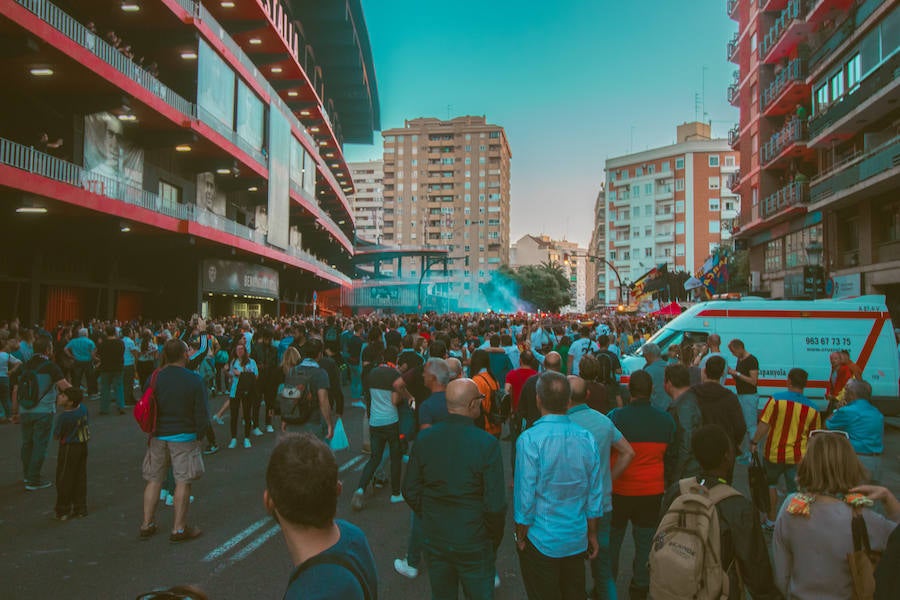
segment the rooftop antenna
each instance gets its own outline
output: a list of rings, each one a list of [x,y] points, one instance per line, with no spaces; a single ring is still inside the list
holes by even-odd
[[[452,104],[448,104],[447,107],[447,120],[449,121],[451,117]]]
[[[701,107],[704,121],[708,119],[708,114],[705,109],[705,75],[708,68],[705,64],[701,70]]]

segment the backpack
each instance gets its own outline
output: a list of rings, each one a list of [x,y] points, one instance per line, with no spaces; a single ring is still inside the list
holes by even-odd
[[[598,351],[595,355],[596,360],[598,361],[599,373],[597,380],[600,383],[607,385],[615,384],[616,382],[612,359],[610,355],[607,351]]]
[[[268,343],[259,343],[254,348],[254,360],[256,361],[261,378],[271,375],[278,367],[278,350],[272,345]]]
[[[157,369],[152,374],[149,385],[139,401],[135,406],[133,410],[133,415],[141,430],[146,433],[151,434],[155,433],[157,422],[157,401],[156,386],[158,375],[161,369]]]
[[[44,360],[37,367],[23,370],[18,381],[18,403],[20,407],[26,410],[35,409],[42,399],[50,390],[50,386],[41,387],[41,377],[49,378],[49,374],[39,373],[51,362],[48,360]]]
[[[301,368],[296,367],[286,376],[284,385],[279,394],[279,407],[282,420],[289,425],[299,425],[308,422],[318,407],[318,401],[313,389],[310,375]]]
[[[323,552],[307,560],[300,565],[291,576],[288,583],[288,587],[304,572],[316,566],[328,564],[338,566],[343,568],[350,572],[357,581],[362,589],[364,600],[372,600],[377,597],[370,588],[363,574],[351,559],[347,556],[335,553]]]
[[[653,539],[649,555],[650,581],[650,596],[655,600],[680,600],[687,598],[699,600],[727,600],[729,593],[728,567],[721,564],[721,545],[719,520],[716,505],[721,501],[741,494],[731,486],[722,483],[708,490],[693,478],[679,480],[680,495],[674,500],[662,519]]]
[[[324,338],[324,342],[333,343],[338,341],[339,334],[337,328],[332,326],[325,330]]]
[[[511,411],[511,395],[500,389],[492,390],[490,400],[489,409],[486,416],[489,422],[498,425],[502,425],[510,417]]]

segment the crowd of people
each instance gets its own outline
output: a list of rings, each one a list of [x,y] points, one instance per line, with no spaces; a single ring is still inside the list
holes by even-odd
[[[724,342],[714,333],[705,342],[663,351],[646,339],[658,322],[619,316],[577,320],[485,314],[416,316],[190,320],[66,323],[51,331],[0,322],[0,408],[3,419],[21,425],[24,486],[30,492],[52,486],[41,472],[51,437],[58,441],[56,516],[61,520],[88,515],[85,469],[90,432],[84,400],[99,400],[99,415],[124,414],[129,401],[154,402],[156,419],[142,468],[146,485],[140,539],[157,534],[156,509],[162,499],[176,507],[169,540],[182,543],[202,535],[188,520],[192,482],[204,475],[204,456],[219,451],[212,424],[230,412],[230,449],[251,447],[254,436],[279,435],[266,474],[265,505],[280,524],[296,568],[289,581],[286,598],[375,598],[379,587],[372,552],[361,529],[334,516],[341,490],[334,451],[345,409],[352,404],[365,408],[363,450],[370,455],[355,486],[347,490],[353,511],[363,510],[389,484],[389,501],[411,508],[407,552],[393,562],[397,575],[415,579],[426,564],[433,599],[456,598],[461,586],[469,599],[489,599],[501,583],[495,564],[498,547],[512,536],[528,598],[615,598],[621,548],[629,525],[635,548],[628,591],[631,598],[730,597],[849,598],[862,584],[846,558],[860,548],[850,531],[865,530],[871,551],[884,551],[873,597],[888,598],[900,560],[900,502],[880,484],[885,423],[862,371],[841,354],[835,356],[825,412],[804,395],[808,374],[791,368],[781,393],[759,398],[759,361],[738,338]],[[624,349],[641,344],[645,368],[624,374],[620,360]],[[732,487],[736,469],[751,470],[751,499]],[[222,411],[213,415],[208,398],[227,394]],[[505,475],[501,446],[510,441],[509,477]],[[512,512],[514,527],[507,533],[507,512]]]

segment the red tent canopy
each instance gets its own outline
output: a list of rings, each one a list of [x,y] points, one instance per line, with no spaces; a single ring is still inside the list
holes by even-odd
[[[649,314],[655,316],[669,316],[678,315],[682,313],[684,309],[676,302],[671,303],[662,307],[658,310]]]

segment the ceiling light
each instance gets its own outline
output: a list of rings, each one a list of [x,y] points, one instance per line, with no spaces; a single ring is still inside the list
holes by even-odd
[[[252,38],[248,40],[251,45],[258,45],[262,44],[262,40],[259,38]]]
[[[222,1],[219,5],[223,8],[233,8],[235,7],[235,3],[230,1]]]
[[[37,77],[42,77],[51,76],[55,73],[52,69],[48,68],[30,68],[30,74]]]
[[[276,66],[271,68],[271,72],[277,74],[282,72],[283,71],[282,67]]]
[[[216,170],[216,173],[222,175],[226,175],[231,173],[231,169],[225,168],[220,168]]]
[[[23,214],[47,214],[47,209],[43,207],[36,207],[32,206],[30,207],[20,207],[16,208],[16,213]]]
[[[117,118],[121,121],[126,122],[133,122],[137,120],[137,118],[135,115],[128,113],[119,114]]]
[[[180,53],[180,57],[185,60],[196,60],[198,56],[196,52],[192,51],[188,51]]]
[[[300,94],[297,91],[293,90],[291,91],[290,91],[286,94],[290,97],[296,97]]]
[[[334,153],[332,152],[330,152],[325,155],[328,158],[332,158],[334,157]]]
[[[311,114],[309,110],[301,110],[300,113],[301,116],[308,116]]]
[[[328,144],[328,142],[323,140],[324,141],[320,141],[319,144],[321,146],[327,146]]]
[[[320,130],[320,128],[318,127],[311,127],[309,131],[313,133],[318,133]]]
[[[332,166],[334,168],[339,168],[340,165],[337,163],[332,163],[331,167]]]
[[[258,187],[256,186],[250,186],[252,187],[248,187],[248,191],[251,192],[256,192],[258,191]]]
[[[186,144],[180,144],[175,147],[176,152],[190,152],[192,149],[190,145]]]
[[[121,5],[121,10],[124,12],[136,12],[140,11],[140,6],[133,2],[123,2]]]
[[[126,233],[131,231],[131,229],[129,226],[125,225],[122,225],[120,229],[121,232]]]

